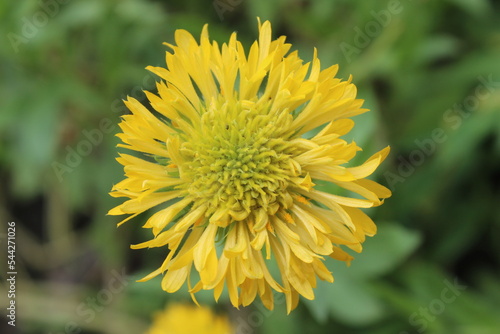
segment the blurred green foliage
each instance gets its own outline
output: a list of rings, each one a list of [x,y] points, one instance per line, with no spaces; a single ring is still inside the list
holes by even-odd
[[[116,230],[116,219],[105,215],[117,202],[106,194],[123,176],[122,168],[115,162],[119,116],[127,112],[120,100],[128,94],[144,101],[143,89],[154,89],[155,77],[143,69],[148,65],[163,66],[165,47],[160,43],[173,40],[174,29],[183,28],[197,35],[205,23],[209,23],[211,38],[224,42],[234,30],[247,47],[257,36],[256,16],[271,20],[276,37],[284,34],[305,61],[311,58],[315,46],[324,67],[339,63],[341,78],[351,76],[371,112],[357,117],[355,130],[348,136],[364,148],[360,160],[386,145],[391,145],[391,155],[375,177],[393,190],[393,195],[380,209],[368,211],[380,227],[378,235],[368,239],[349,269],[337,262],[326,260],[337,281],[333,284],[319,282],[314,301],[305,301],[288,317],[281,303],[272,313],[257,305],[240,311],[231,310],[224,296],[217,307],[210,296],[201,295],[199,300],[229,313],[243,332],[251,327],[258,333],[457,333],[470,334],[500,332],[500,192],[500,3],[486,0],[447,0],[439,1],[393,0],[380,2],[336,0],[219,0],[211,1],[81,0],[1,1],[0,6],[0,176],[0,222],[17,221],[18,295],[18,333],[69,333],[71,322],[83,333],[141,333],[147,328],[152,313],[168,302],[189,298],[185,291],[172,295],[161,293],[158,279],[143,283],[132,283],[157,267],[164,255],[164,250],[129,251],[128,245],[149,239],[136,222]],[[124,269],[130,274],[119,293],[114,294],[107,305],[92,304],[116,273]],[[256,325],[248,327],[252,316]]]

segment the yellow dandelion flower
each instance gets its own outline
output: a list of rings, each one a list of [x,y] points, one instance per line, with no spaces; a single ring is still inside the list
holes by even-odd
[[[345,166],[361,148],[340,138],[355,126],[350,117],[363,113],[363,100],[356,99],[356,85],[335,77],[338,65],[322,70],[315,50],[312,62],[304,64],[296,52],[289,53],[290,44],[285,43],[285,36],[272,40],[270,22],[259,23],[259,40],[255,41],[247,53],[234,32],[223,46],[209,40],[207,25],[203,28],[199,43],[186,30],[176,30],[175,45],[167,44],[173,51],[165,53],[167,68],[147,67],[164,80],[157,83],[158,94],[146,93],[154,112],[150,111],[136,100],[130,97],[125,102],[132,114],[124,116],[120,126],[123,132],[118,135],[124,143],[119,146],[144,153],[144,159],[121,153],[118,160],[124,167],[126,178],[114,186],[111,195],[130,199],[108,212],[113,215],[130,215],[122,223],[153,207],[160,209],[146,221],[144,227],[152,229],[153,239],[131,248],[167,247],[169,252],[162,266],[142,280],[163,274],[162,287],[166,292],[175,292],[187,281],[189,291],[213,290],[215,299],[219,298],[224,287],[228,289],[230,300],[235,307],[249,305],[258,295],[268,309],[273,309],[273,290],[285,294],[288,313],[297,306],[299,295],[312,300],[317,278],[333,282],[333,277],[323,262],[325,255],[348,263],[352,258],[340,245],[359,252],[366,235],[373,236],[377,227],[361,209],[379,205],[391,195],[389,189],[364,178],[373,173],[389,152],[388,146],[359,166]],[[358,194],[364,198],[352,198],[324,192],[315,188],[317,181],[326,181]],[[280,277],[273,276],[268,269],[272,260],[278,265]],[[193,269],[199,273],[199,281],[191,282]],[[321,130],[312,136],[309,131],[322,126]]]
[[[154,316],[153,322],[146,334],[230,334],[235,334],[234,329],[227,317],[215,314],[209,307],[197,307],[180,304],[174,304],[157,313]]]

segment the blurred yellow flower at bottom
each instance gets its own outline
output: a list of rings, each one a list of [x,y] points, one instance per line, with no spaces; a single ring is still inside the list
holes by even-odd
[[[146,333],[147,334],[231,334],[235,332],[228,318],[224,316],[215,314],[210,308],[201,306],[201,307],[178,304],[174,304],[167,307],[166,309],[155,314],[153,318],[153,324]]]

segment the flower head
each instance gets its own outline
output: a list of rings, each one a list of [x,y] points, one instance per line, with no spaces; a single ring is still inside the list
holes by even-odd
[[[299,295],[312,300],[317,278],[332,282],[333,278],[323,262],[325,256],[348,262],[352,258],[340,245],[359,252],[366,235],[375,235],[376,227],[369,217],[359,209],[380,205],[391,194],[387,188],[364,178],[372,174],[389,152],[386,147],[358,167],[345,166],[361,148],[340,138],[355,126],[350,117],[363,113],[363,100],[356,99],[356,86],[350,82],[336,78],[337,65],[322,70],[315,51],[312,62],[304,64],[296,52],[289,53],[290,45],[285,43],[285,36],[272,41],[270,22],[259,22],[259,38],[247,53],[233,32],[228,43],[221,46],[209,40],[207,25],[203,29],[199,44],[186,30],[176,30],[175,45],[166,44],[173,50],[165,55],[167,68],[147,67],[164,80],[157,84],[158,95],[146,92],[154,113],[131,97],[125,102],[131,112],[120,122],[122,147],[144,153],[144,159],[121,153],[118,160],[124,167],[126,178],[113,187],[112,196],[130,198],[109,212],[114,215],[130,214],[123,222],[153,207],[160,209],[148,219],[143,227],[152,229],[153,239],[132,248],[167,247],[169,251],[161,267],[143,279],[163,274],[162,287],[167,292],[175,292],[187,281],[189,292],[213,289],[216,300],[226,285],[234,307],[250,304],[258,294],[266,307],[273,309],[273,290],[285,294],[288,312],[297,305]],[[359,194],[362,198],[352,198],[324,192],[315,187],[318,182],[327,182]],[[278,277],[270,273],[269,265],[274,260],[280,272]],[[192,269],[199,274],[199,280],[192,286]]]
[[[235,333],[232,325],[227,317],[215,314],[209,307],[196,307],[180,304],[174,304],[159,312],[154,315],[153,323],[146,334],[191,334],[195,333],[200,334],[231,334]]]

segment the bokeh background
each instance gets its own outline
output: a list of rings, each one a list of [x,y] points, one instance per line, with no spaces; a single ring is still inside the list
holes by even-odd
[[[164,258],[164,250],[129,250],[129,244],[144,241],[150,237],[137,220],[116,229],[117,217],[106,216],[107,211],[120,202],[107,194],[124,172],[116,161],[118,121],[127,111],[120,100],[129,95],[144,101],[143,89],[153,89],[157,77],[143,69],[148,65],[163,66],[166,47],[160,43],[173,40],[174,29],[185,28],[196,36],[207,22],[213,39],[224,42],[234,30],[247,48],[257,36],[256,16],[272,21],[275,38],[284,34],[303,59],[310,60],[315,46],[324,67],[340,64],[340,76],[346,79],[351,75],[370,112],[356,117],[356,127],[350,136],[363,148],[359,162],[389,144],[393,151],[373,178],[392,189],[394,194],[382,207],[368,211],[380,227],[378,235],[366,241],[364,249],[347,269],[343,263],[328,262],[337,282],[333,284],[318,284],[316,301],[304,301],[287,317],[283,301],[271,313],[258,304],[238,311],[229,306],[225,297],[216,305],[210,295],[200,295],[199,302],[231,318],[240,333],[452,333],[475,334],[500,333],[500,2],[483,0],[420,0],[359,1],[341,0],[186,0],[182,1],[110,0],[28,0],[0,2],[0,146],[1,298],[1,333],[143,333],[150,325],[153,313],[172,303],[190,301],[185,290],[170,296],[161,291],[159,277],[143,284],[133,282],[156,268]],[[16,328],[7,325],[6,234],[9,221],[16,221],[17,263],[16,302],[17,310]]]

